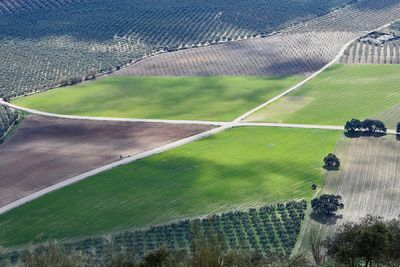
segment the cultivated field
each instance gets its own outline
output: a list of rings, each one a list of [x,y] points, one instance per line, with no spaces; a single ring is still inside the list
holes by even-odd
[[[400,69],[400,65],[335,65],[306,84],[301,88],[284,97],[273,104],[261,110],[248,118],[249,121],[262,121],[296,123],[330,125],[344,125],[346,121],[355,118],[363,119],[368,118],[373,118],[382,119],[390,128],[394,128],[400,118],[397,107],[400,101],[400,93],[397,85],[400,81],[399,73]]]
[[[153,124],[145,123],[101,122],[59,119],[36,116],[27,116],[12,137],[0,146],[0,207],[20,198],[79,174],[118,160],[122,157],[130,156],[209,129],[209,126],[179,125]]]
[[[186,50],[158,55],[141,61],[113,74],[118,76],[127,75],[187,76],[210,75],[259,75],[274,76],[307,75],[321,68],[335,57],[339,52],[342,46],[346,43],[357,37],[357,34],[350,32],[318,32],[296,33],[291,32],[272,36],[265,38],[259,38],[237,42],[231,42],[219,45]]]
[[[19,116],[17,112],[5,106],[0,105],[0,143],[7,133],[12,125],[17,121]]]
[[[400,185],[399,181],[400,175],[400,142],[393,136],[387,136],[378,138],[372,137],[348,138],[344,138],[337,144],[336,153],[343,162],[341,170],[337,172],[330,172],[327,176],[324,191],[328,193],[341,194],[345,207],[341,213],[343,216],[339,223],[346,221],[356,221],[360,218],[368,214],[377,215],[387,218],[397,218],[400,214],[400,204],[399,200],[400,192]]]
[[[327,13],[354,1],[348,0],[313,1],[305,0],[300,1],[288,0],[234,0],[222,1],[214,0],[201,3],[195,0],[182,1],[174,0],[159,1],[123,0],[114,1],[100,0],[96,1],[88,0],[81,1],[73,0],[52,1],[46,0],[1,0],[0,5],[0,55],[2,59],[0,66],[1,79],[0,84],[0,95],[14,96],[37,90],[41,90],[56,86],[61,79],[78,76],[83,78],[92,67],[99,72],[106,72],[158,52],[170,51],[266,35],[272,32]]]
[[[354,2],[354,3],[334,12],[332,12],[314,19],[307,22],[298,24],[290,28],[290,31],[300,32],[319,31],[338,31],[355,32],[360,33],[360,36],[368,32],[372,31],[389,23],[399,20],[400,3],[396,0],[381,0],[377,1],[371,0],[362,0]]]
[[[400,4],[395,0],[386,0],[382,1],[364,0],[312,20],[285,29],[283,34],[276,35],[261,39],[249,40],[221,45],[187,50],[160,55],[146,59],[115,73],[117,75],[195,75],[282,75],[307,74],[317,70],[330,61],[339,53],[341,47],[366,31],[371,31],[399,18]]]
[[[61,246],[70,251],[78,251],[87,256],[92,257],[100,261],[104,259],[110,249],[119,250],[127,249],[135,252],[137,256],[142,257],[150,252],[163,247],[173,250],[190,248],[193,244],[193,240],[201,235],[210,240],[215,233],[225,238],[224,243],[227,248],[236,249],[251,249],[266,255],[272,252],[280,252],[290,255],[300,233],[301,223],[305,217],[306,201],[292,201],[285,204],[269,205],[242,211],[235,210],[220,214],[214,214],[204,218],[198,218],[191,220],[186,219],[171,224],[159,225],[140,230],[119,232],[100,236],[89,236],[79,240],[61,242]],[[8,259],[12,262],[16,262],[24,256],[25,250],[11,250],[4,255],[0,255],[0,264]]]
[[[351,45],[343,56],[340,60],[341,63],[354,64],[400,64],[400,42],[393,42],[386,44],[382,45],[377,45],[367,44],[360,42],[356,42]]]
[[[64,114],[112,117],[124,117],[162,119],[215,120],[223,120],[230,121],[263,102],[277,95],[291,86],[299,82],[303,77],[290,77],[269,78],[259,77],[125,77],[114,77],[101,79],[73,87],[62,88],[18,99],[12,102],[19,105],[45,111]]]
[[[333,149],[340,133],[334,131],[252,127],[233,129],[188,145],[120,167],[116,168],[49,194],[0,216],[0,245],[7,246],[50,238],[76,237],[102,233],[119,229],[134,228],[175,221],[180,219],[252,207],[259,207],[267,204],[303,198],[310,199],[315,192],[310,189],[313,183],[321,185],[324,172],[321,159]]]

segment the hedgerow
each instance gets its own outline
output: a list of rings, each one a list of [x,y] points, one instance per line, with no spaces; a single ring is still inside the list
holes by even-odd
[[[12,125],[18,120],[18,113],[15,111],[11,109],[6,106],[0,105],[0,140],[2,139]]]

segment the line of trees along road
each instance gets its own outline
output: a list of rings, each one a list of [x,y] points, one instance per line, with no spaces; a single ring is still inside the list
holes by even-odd
[[[359,132],[364,133],[370,134],[374,134],[378,133],[379,134],[384,134],[387,132],[387,128],[383,122],[379,120],[366,119],[362,121],[358,119],[353,119],[351,120],[346,122],[344,129],[350,134],[354,134]]]

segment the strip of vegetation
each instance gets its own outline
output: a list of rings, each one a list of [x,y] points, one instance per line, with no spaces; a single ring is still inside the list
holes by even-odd
[[[220,241],[224,251],[244,250],[253,252],[267,257],[277,253],[289,257],[300,232],[301,222],[304,218],[308,202],[304,201],[292,201],[285,204],[270,205],[246,211],[233,211],[217,215],[212,215],[205,218],[190,220],[186,219],[173,224],[154,226],[145,230],[128,231],[104,236],[90,237],[77,241],[59,243],[60,247],[67,253],[79,252],[97,263],[106,262],[109,249],[119,253],[124,252],[134,252],[136,259],[143,259],[150,252],[164,248],[171,252],[178,250],[188,250],[195,254],[196,248],[196,238],[200,236],[209,244],[216,237]],[[30,252],[35,255],[40,254],[40,252],[49,248],[42,245],[26,250],[16,250],[0,256],[0,262],[8,262],[15,264],[21,261],[25,261]]]
[[[1,142],[8,132],[11,127],[18,121],[18,116],[19,118],[18,112],[15,111],[6,106],[0,105],[0,142]]]

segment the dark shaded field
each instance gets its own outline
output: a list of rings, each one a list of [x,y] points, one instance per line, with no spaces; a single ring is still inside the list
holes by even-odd
[[[118,160],[122,157],[130,156],[201,132],[210,129],[210,126],[198,125],[172,125],[157,123],[107,122],[60,119],[32,115],[27,117],[17,131],[10,139],[0,146],[0,206],[4,205],[44,188],[85,172]]]

